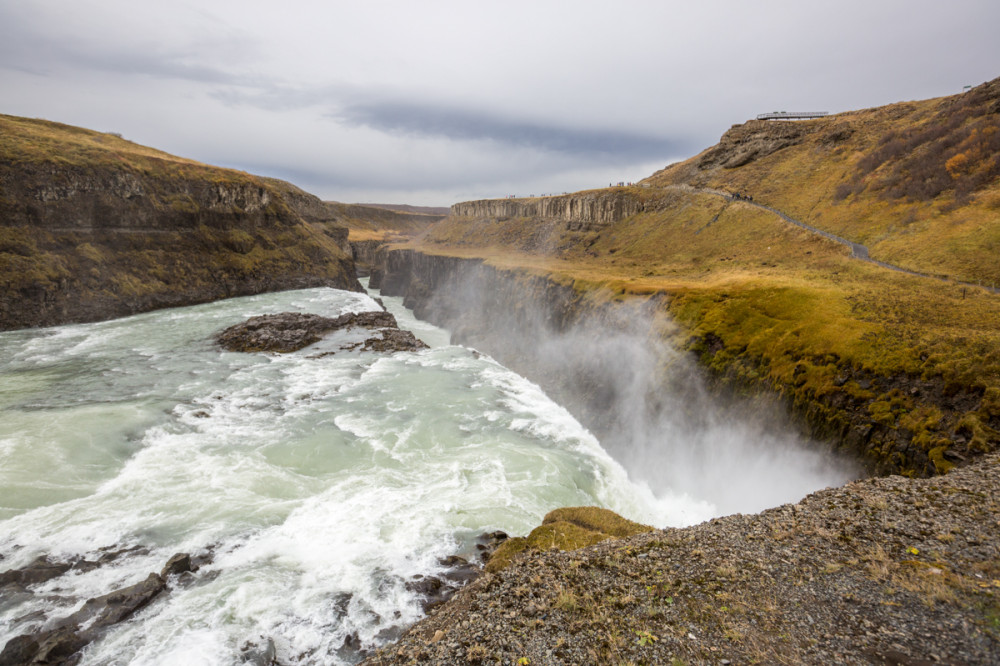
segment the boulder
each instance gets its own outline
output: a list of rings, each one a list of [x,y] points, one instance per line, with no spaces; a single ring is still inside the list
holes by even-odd
[[[160,577],[165,579],[170,575],[183,573],[192,571],[192,564],[190,555],[186,553],[178,553],[171,557],[163,568],[160,573]]]
[[[409,331],[400,330],[394,316],[386,311],[375,312],[347,313],[334,318],[305,313],[285,313],[255,316],[240,324],[227,328],[217,336],[218,343],[228,351],[254,352],[263,351],[284,353],[296,351],[317,342],[327,334],[337,330],[353,328],[379,329],[380,335],[365,339],[362,350],[386,352],[403,351],[413,351],[428,348]],[[347,349],[355,348],[361,342],[341,347]]]
[[[428,346],[420,340],[416,338],[412,332],[398,329],[386,329],[382,331],[381,337],[374,337],[366,339],[362,351],[390,352],[403,351],[416,351],[429,348]]]
[[[145,580],[137,584],[117,590],[105,595],[87,600],[81,609],[59,621],[58,626],[69,627],[77,626],[90,622],[89,626],[81,635],[87,638],[88,642],[94,639],[100,631],[112,625],[127,619],[150,602],[166,588],[165,581],[157,574],[151,572]]]
[[[46,556],[40,556],[30,564],[23,568],[6,571],[0,574],[0,587],[5,587],[9,585],[18,586],[25,586],[45,582],[61,575],[70,569],[72,565],[68,563],[62,563],[50,562]]]

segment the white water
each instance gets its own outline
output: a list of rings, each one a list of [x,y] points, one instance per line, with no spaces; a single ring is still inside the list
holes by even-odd
[[[254,314],[298,310],[326,315],[379,309],[369,296],[324,288],[242,298],[100,323],[0,333],[0,571],[25,566],[37,557],[98,559],[101,549],[144,546],[149,553],[128,555],[88,573],[72,572],[0,601],[0,647],[12,637],[41,628],[78,608],[84,600],[140,581],[178,552],[215,555],[186,588],[176,582],[133,620],[117,626],[86,650],[83,664],[237,664],[240,646],[261,636],[273,638],[282,664],[346,663],[354,657],[341,647],[349,634],[370,648],[420,617],[419,601],[403,585],[411,576],[439,571],[438,557],[471,550],[478,534],[498,529],[523,535],[555,507],[597,504],[657,526],[692,524],[714,514],[711,504],[634,484],[585,429],[533,384],[473,350],[447,345],[448,333],[413,319],[394,298],[385,300],[400,322],[432,346],[428,351],[387,355],[353,352],[316,357],[315,348],[284,355],[224,353],[213,344],[213,334]]]

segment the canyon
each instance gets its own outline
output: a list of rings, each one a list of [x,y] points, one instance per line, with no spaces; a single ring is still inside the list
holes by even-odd
[[[577,419],[641,486],[706,493],[726,516],[686,528],[634,526],[626,535],[578,550],[585,514],[568,508],[532,545],[509,557],[371,658],[371,663],[528,663],[742,661],[921,663],[992,661],[997,657],[997,450],[1000,444],[1000,305],[993,286],[1000,277],[994,251],[1000,232],[1000,177],[993,147],[1000,133],[999,79],[959,96],[911,102],[792,123],[751,120],[725,131],[718,145],[632,185],[547,197],[461,202],[445,218],[322,201],[288,183],[193,163],[95,132],[5,116],[0,173],[0,279],[5,285],[0,328],[10,329],[94,320],[250,294],[320,285],[360,291],[359,274],[467,347],[442,365],[503,363],[537,384]],[[855,463],[862,480],[768,504],[774,462],[794,450],[771,446],[783,431],[829,459]],[[727,419],[749,424],[743,438],[768,443],[741,456],[707,446],[696,434]],[[733,476],[706,490],[696,468],[734,462]],[[869,248],[872,258],[912,272],[897,272],[859,259],[831,236]],[[772,509],[741,516],[750,499]],[[348,634],[343,643],[360,655],[357,634]],[[665,449],[663,432],[687,446]],[[311,389],[295,394],[295,402],[314,399]],[[365,649],[387,638],[372,631]],[[399,374],[414,365],[394,358]],[[382,419],[402,418],[388,405]],[[463,382],[467,394],[484,382]]]

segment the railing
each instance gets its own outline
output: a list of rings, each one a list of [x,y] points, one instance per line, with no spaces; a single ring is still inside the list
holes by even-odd
[[[828,115],[828,112],[788,112],[784,111],[761,114],[757,115],[757,120],[786,119],[811,119],[820,118]]]

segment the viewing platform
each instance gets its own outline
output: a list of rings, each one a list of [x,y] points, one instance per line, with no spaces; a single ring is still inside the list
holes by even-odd
[[[756,118],[760,120],[793,119],[814,119],[823,117],[828,115],[828,112],[797,112],[778,111],[769,113],[759,114]]]

